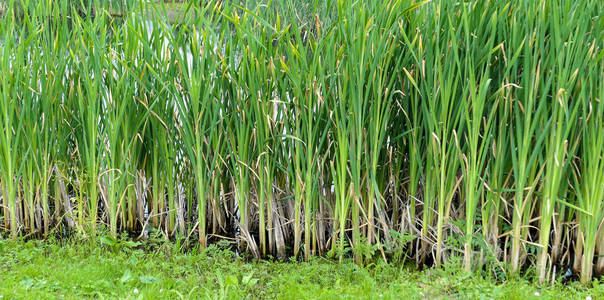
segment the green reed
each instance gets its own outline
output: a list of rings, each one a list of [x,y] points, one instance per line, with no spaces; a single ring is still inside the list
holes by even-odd
[[[585,284],[604,272],[602,173],[602,39],[601,1],[583,0],[574,3],[494,0],[460,2],[395,0],[378,2],[261,0],[189,2],[180,6],[131,1],[109,4],[99,1],[10,1],[5,1],[0,22],[0,228],[13,236],[45,236],[61,233],[89,236],[127,232],[143,239],[155,230],[200,249],[224,239],[257,257],[331,255],[341,259],[351,255],[360,265],[378,257],[388,260],[404,254],[415,258],[418,264],[442,265],[453,258],[463,259],[465,270],[516,273],[533,266],[541,283],[550,280],[561,267],[570,265]]]

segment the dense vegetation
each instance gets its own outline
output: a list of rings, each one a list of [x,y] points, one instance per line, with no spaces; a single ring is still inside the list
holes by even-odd
[[[121,231],[144,237],[157,228],[169,236],[198,241],[200,250],[219,240],[236,240],[240,251],[248,251],[257,257],[314,255],[351,256],[360,265],[376,255],[390,261],[409,256],[419,264],[440,265],[461,257],[465,269],[514,274],[534,265],[541,283],[571,267],[586,284],[604,272],[604,65],[603,1],[309,1],[211,1],[183,6],[181,18],[168,23],[164,6],[145,4],[116,19],[96,1],[82,2],[77,8],[64,1],[7,1],[0,22],[0,224],[7,236],[43,236],[72,234],[117,236]]]

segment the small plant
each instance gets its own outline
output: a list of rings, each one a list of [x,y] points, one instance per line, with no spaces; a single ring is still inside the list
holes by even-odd
[[[391,252],[393,257],[393,261],[401,265],[401,266],[405,264],[408,257],[410,250],[406,247],[413,241],[418,237],[412,234],[406,233],[402,233],[391,229],[390,234],[391,242],[384,245],[384,247],[387,251]]]
[[[128,252],[133,249],[140,246],[141,244],[140,242],[136,242],[128,239],[127,237],[122,235],[120,238],[116,238],[110,235],[102,235],[98,237],[101,247],[107,247],[111,252],[116,253],[123,251]]]

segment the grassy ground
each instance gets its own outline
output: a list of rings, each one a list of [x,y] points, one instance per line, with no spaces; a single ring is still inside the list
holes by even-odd
[[[31,241],[19,243],[0,239],[0,299],[70,299],[74,298],[169,299],[207,298],[212,299],[270,298],[283,299],[382,299],[423,298],[452,299],[466,298],[481,299],[499,298],[512,299],[597,299],[604,296],[604,285],[597,285],[588,290],[575,283],[540,287],[521,278],[499,283],[477,276],[464,275],[459,267],[451,265],[441,270],[432,269],[421,272],[406,267],[402,268],[379,263],[362,268],[348,261],[340,264],[324,259],[316,258],[307,263],[293,262],[243,261],[232,252],[213,246],[200,254],[181,254],[176,244],[156,244],[153,251],[146,245],[131,242],[117,243],[110,247],[100,246],[100,242],[81,241],[68,243]]]

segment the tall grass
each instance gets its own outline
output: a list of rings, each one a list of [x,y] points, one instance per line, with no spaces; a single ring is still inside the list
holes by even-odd
[[[204,248],[210,243],[226,240],[258,257],[329,255],[340,258],[351,256],[360,264],[378,256],[386,260],[406,254],[421,264],[441,265],[459,257],[468,271],[502,269],[512,274],[534,266],[541,283],[555,277],[553,273],[571,266],[585,284],[604,272],[603,124],[604,72],[602,2],[586,0],[576,2],[492,1],[272,1],[228,1],[182,4],[176,22],[165,4],[125,2],[123,17],[115,18],[114,8],[92,1],[73,6],[67,1],[7,1],[0,23],[0,227],[12,237],[69,232],[82,235],[117,235],[124,231],[144,237],[154,229]]]

